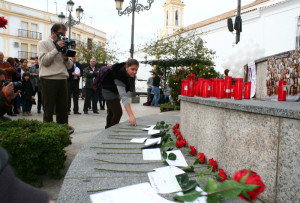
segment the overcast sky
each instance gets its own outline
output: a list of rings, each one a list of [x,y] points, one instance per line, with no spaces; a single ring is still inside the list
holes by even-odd
[[[131,35],[131,16],[118,16],[117,11],[115,8],[115,0],[73,0],[75,4],[74,6],[75,10],[80,4],[84,11],[85,15],[83,22],[107,33],[107,38],[110,39],[112,38],[125,53],[124,58],[128,58],[130,54],[129,54]],[[236,8],[238,0],[184,0],[185,5],[183,20],[184,26],[187,26]],[[163,5],[166,0],[155,0],[150,10],[141,12],[135,16],[135,50],[137,50],[139,45],[146,41],[155,38],[163,26]],[[57,6],[57,13],[64,11],[67,0],[8,0],[11,2],[46,11],[48,1],[48,12],[56,13],[56,4]],[[242,0],[242,5],[249,4],[255,0]],[[124,0],[123,9],[129,5],[130,0]],[[147,0],[139,0],[139,4],[147,5]],[[76,15],[74,10],[73,16]]]

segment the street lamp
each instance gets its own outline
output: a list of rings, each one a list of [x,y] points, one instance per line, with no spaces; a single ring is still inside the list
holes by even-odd
[[[128,14],[132,13],[132,22],[131,39],[131,43],[130,54],[131,58],[133,58],[134,48],[134,20],[135,12],[139,12],[138,13],[145,10],[149,10],[151,8],[151,4],[155,1],[153,0],[147,0],[148,5],[147,6],[143,6],[143,5],[138,3],[138,0],[132,0],[130,1],[130,5],[127,7],[122,11],[121,11],[122,9],[124,0],[115,0],[116,6],[117,11],[118,9],[118,14],[119,16],[126,15],[130,15]]]
[[[69,29],[69,39],[71,39],[71,26],[77,25],[79,24],[81,19],[83,16],[83,10],[80,5],[76,10],[76,16],[78,19],[78,21],[75,20],[71,14],[72,11],[75,3],[71,0],[69,0],[67,3],[67,9],[69,13],[68,21],[67,22],[63,22],[65,21],[65,16],[62,11],[58,16],[59,20],[59,22],[63,24],[68,25]]]

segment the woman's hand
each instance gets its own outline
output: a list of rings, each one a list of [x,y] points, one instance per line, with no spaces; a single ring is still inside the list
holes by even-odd
[[[133,116],[129,116],[129,119],[128,124],[132,126],[136,126],[136,120],[134,116],[132,115]]]

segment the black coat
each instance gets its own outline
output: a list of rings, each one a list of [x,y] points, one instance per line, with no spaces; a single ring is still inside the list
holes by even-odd
[[[85,88],[93,88],[93,82],[99,72],[100,69],[96,67],[95,67],[94,71],[90,66],[86,68],[85,71],[86,80],[85,84]],[[94,73],[90,73],[91,70],[92,72],[93,70],[93,72]]]
[[[69,76],[68,81],[70,83],[72,83],[74,80],[74,75],[71,74],[75,71],[74,64],[73,65],[71,69],[68,69]],[[83,73],[81,65],[79,62],[75,62],[77,68],[78,67],[80,70],[80,74],[81,76],[80,77],[82,77]],[[80,78],[77,79],[79,80]]]
[[[131,91],[133,91],[135,86],[135,78],[133,78],[129,77],[126,71],[125,67],[125,63],[117,63],[112,66],[112,70],[109,73],[103,80],[103,88],[106,89],[107,89],[113,92],[118,93],[117,87],[116,86],[114,82],[115,79],[119,80],[125,84],[126,86],[126,92]]]
[[[23,100],[31,100],[31,99],[34,94],[32,85],[30,81],[23,81],[22,83],[21,98]]]

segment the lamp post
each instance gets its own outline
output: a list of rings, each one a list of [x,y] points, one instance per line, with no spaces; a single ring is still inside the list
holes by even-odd
[[[130,15],[128,14],[132,13],[132,20],[131,37],[131,44],[130,53],[130,57],[133,58],[134,48],[134,24],[135,12],[139,12],[138,13],[141,11],[148,10],[151,8],[151,4],[155,1],[153,0],[147,0],[148,5],[147,6],[143,6],[143,5],[138,3],[138,0],[132,0],[130,1],[130,5],[127,7],[122,11],[121,12],[124,0],[115,0],[116,6],[117,11],[118,9],[118,14],[119,16],[126,15]]]
[[[81,19],[83,15],[83,10],[80,5],[76,10],[76,16],[78,19],[78,21],[75,20],[71,14],[73,10],[73,7],[75,3],[71,0],[69,0],[67,3],[67,9],[69,13],[68,21],[67,22],[63,22],[65,21],[65,16],[62,11],[58,16],[60,23],[67,25],[68,25],[69,29],[69,39],[71,39],[71,26],[77,25],[79,24]]]

